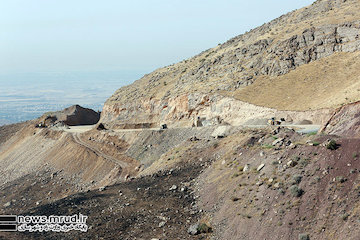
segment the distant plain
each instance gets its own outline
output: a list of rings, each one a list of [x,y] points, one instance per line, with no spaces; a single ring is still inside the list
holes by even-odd
[[[98,111],[102,110],[103,103],[113,94],[115,90],[134,81],[142,76],[146,72],[142,71],[118,71],[104,72],[99,71],[95,72],[47,72],[25,73],[12,73],[0,74],[0,126],[6,124],[19,122],[37,118],[46,112],[60,110],[71,105],[78,104]]]

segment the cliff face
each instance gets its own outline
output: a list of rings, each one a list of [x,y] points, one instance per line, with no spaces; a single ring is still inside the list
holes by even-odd
[[[360,112],[360,101],[355,103],[349,104],[339,108],[335,111],[333,115],[330,119],[325,125],[321,132],[328,134],[333,134],[342,136],[353,137],[360,137],[360,118],[359,120]]]
[[[176,127],[207,126],[222,124],[229,124],[235,126],[250,124],[258,120],[268,118],[272,116],[279,118],[283,118],[290,119],[294,122],[298,122],[306,118],[316,124],[323,124],[328,118],[333,110],[325,109],[301,112],[297,111],[280,111],[275,109],[257,106],[232,98],[219,95],[193,94],[185,94],[180,96],[167,98],[162,100],[152,99],[133,102],[125,104],[108,104],[104,106],[101,121],[105,122],[110,126],[114,128],[136,128],[135,125],[146,127],[157,127],[163,123]]]
[[[302,94],[302,99],[296,99],[300,106],[294,107],[290,105],[280,106],[284,102],[289,102],[288,96],[284,97],[279,96],[279,101],[272,105],[274,99],[267,99],[275,89],[268,88],[264,91],[247,91],[260,83],[276,83],[278,79],[285,77],[295,71],[301,66],[304,72],[308,66],[312,66],[322,59],[337,62],[336,69],[340,72],[347,68],[347,63],[338,61],[338,53],[351,54],[360,50],[360,20],[360,3],[354,0],[328,1],[317,1],[307,8],[300,9],[287,14],[249,32],[234,38],[221,45],[203,52],[194,57],[176,64],[159,69],[145,76],[131,85],[119,89],[105,104],[101,120],[108,123],[114,121],[118,124],[141,122],[151,123],[157,125],[170,119],[184,120],[189,119],[185,124],[190,126],[192,119],[199,117],[212,118],[213,108],[219,101],[224,102],[240,100],[265,107],[278,108],[285,110],[303,110],[325,108],[332,108],[346,102],[345,98],[355,100],[360,99],[360,95],[356,92],[343,90],[353,85],[358,79],[351,79],[340,87],[336,101],[330,99],[316,107],[320,98],[311,101],[315,91]],[[323,87],[317,91],[326,90],[326,85],[330,77],[315,71],[300,81],[311,82],[307,87],[312,90],[315,83]],[[286,86],[288,92],[297,92],[296,86]],[[212,114],[204,116],[198,114],[205,112]],[[263,101],[252,101],[257,98],[265,99]],[[236,107],[227,111],[238,111]],[[266,111],[273,112],[274,110],[267,109]],[[225,110],[219,112],[224,115]],[[311,83],[312,78],[317,79]],[[237,103],[230,106],[238,106]]]

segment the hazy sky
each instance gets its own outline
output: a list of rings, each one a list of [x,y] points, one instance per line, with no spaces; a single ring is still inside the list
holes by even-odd
[[[98,71],[141,70],[151,71],[155,68],[171,64],[199,53],[246,31],[292,10],[311,4],[314,0],[136,0],[0,0],[0,73],[5,72],[69,71]]]

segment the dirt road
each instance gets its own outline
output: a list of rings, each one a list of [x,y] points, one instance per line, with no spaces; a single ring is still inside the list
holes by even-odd
[[[287,124],[289,125],[280,125],[278,126],[294,128],[297,132],[301,133],[305,133],[316,132],[322,127],[319,125],[293,125]],[[84,126],[72,126],[67,129],[64,129],[64,131],[69,132],[74,134],[81,133],[88,131],[94,128],[95,125],[86,125]],[[159,128],[145,128],[141,129],[119,129],[111,130],[118,133],[125,132],[131,132],[150,131],[158,131],[161,129]],[[265,128],[270,126],[268,125],[242,125],[239,127],[252,128]]]
[[[92,146],[89,144],[81,140],[78,133],[74,133],[73,135],[72,133],[73,139],[74,137],[75,142],[84,147],[89,149],[99,156],[100,156],[108,161],[110,161],[124,169],[128,167],[128,163],[121,161],[110,156],[105,154]]]

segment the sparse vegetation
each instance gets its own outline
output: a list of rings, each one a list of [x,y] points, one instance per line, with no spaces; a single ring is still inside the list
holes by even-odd
[[[347,180],[345,177],[341,176],[337,176],[335,179],[337,182],[342,183],[346,182]]]
[[[309,158],[305,158],[301,159],[298,163],[300,167],[305,167],[309,164],[310,160]]]
[[[332,150],[336,150],[338,147],[338,145],[335,140],[331,139],[333,140],[329,140],[331,141],[326,145],[326,148]]]
[[[346,213],[342,215],[341,214],[341,219],[345,221],[348,219],[349,215],[350,214]]]
[[[278,191],[280,195],[281,194],[284,195],[285,194],[285,190],[282,188],[281,187]]]
[[[236,173],[232,175],[232,178],[235,178],[241,175],[238,173]]]
[[[271,149],[275,147],[269,144],[265,144],[261,146],[263,146],[263,148],[267,149]]]
[[[307,133],[307,136],[312,136],[317,135],[317,131],[315,131]]]
[[[315,182],[320,182],[321,178],[319,176],[315,176],[314,179]]]
[[[293,196],[295,197],[299,197],[303,195],[304,191],[296,185],[294,185],[290,187],[290,191]]]
[[[319,146],[321,144],[319,142],[315,141],[311,144],[313,144],[313,146]]]
[[[302,176],[300,175],[294,175],[293,178],[294,184],[299,184],[301,182],[302,178]]]
[[[310,240],[310,238],[309,234],[305,233],[301,233],[303,234],[299,234],[298,240]]]
[[[205,223],[201,223],[201,225],[200,223],[197,229],[199,232],[200,233],[210,233],[212,232],[212,228]]]

